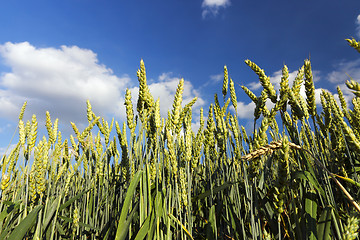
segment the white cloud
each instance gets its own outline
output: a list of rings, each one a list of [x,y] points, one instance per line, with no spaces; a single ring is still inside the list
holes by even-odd
[[[27,42],[17,43],[12,43],[8,42],[0,46],[0,54],[3,59],[5,64],[11,68],[11,72],[3,73],[0,78],[0,115],[12,118],[17,117],[20,109],[24,101],[28,101],[29,110],[33,113],[43,116],[46,110],[50,110],[50,114],[54,115],[64,121],[82,121],[86,120],[86,100],[89,99],[95,112],[103,115],[116,112],[122,104],[125,86],[130,82],[129,76],[118,77],[113,74],[112,70],[103,65],[98,63],[97,55],[90,50],[80,48],[76,46],[69,47],[64,45],[59,48],[36,48]]]
[[[59,118],[60,122],[64,128],[68,128],[65,132],[71,132],[69,121],[75,122],[81,128],[87,124],[86,111],[86,99],[90,100],[94,112],[103,117],[114,115],[121,121],[125,120],[125,109],[124,104],[125,89],[130,87],[133,97],[133,103],[136,107],[138,91],[138,87],[132,87],[131,79],[126,75],[119,77],[104,65],[99,63],[96,53],[90,50],[77,47],[62,46],[58,48],[38,48],[27,42],[19,43],[7,43],[0,45],[0,56],[4,64],[8,66],[10,70],[0,74],[0,116],[16,121],[21,107],[24,101],[29,101],[25,115],[25,120],[31,118],[31,114],[36,114],[39,122],[44,121],[46,110],[50,112],[52,119]],[[171,109],[177,87],[180,79],[176,77],[172,77],[172,73],[162,73],[156,81],[150,81],[149,88],[155,99],[160,98],[161,115],[167,118],[167,111]],[[185,80],[183,98],[184,106],[196,96],[199,98],[193,107],[194,121],[199,113],[199,109],[205,102],[200,96],[199,91],[195,89],[191,83]]]
[[[360,36],[360,13],[357,17],[356,22],[356,33],[359,38]]]
[[[204,0],[202,4],[203,12],[202,11],[202,16],[204,19],[207,15],[212,14],[215,16],[217,15],[220,8],[225,8],[230,5],[230,0]]]
[[[239,118],[244,119],[254,119],[254,114],[255,106],[256,106],[254,102],[251,102],[247,104],[243,102],[238,102],[237,105],[237,113]]]

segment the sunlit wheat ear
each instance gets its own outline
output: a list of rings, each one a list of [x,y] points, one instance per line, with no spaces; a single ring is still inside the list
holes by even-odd
[[[89,123],[92,121],[93,117],[92,107],[90,101],[88,100],[86,101],[87,109],[87,119]]]
[[[257,103],[258,99],[256,96],[251,90],[244,86],[241,86],[241,87],[244,91],[255,104]]]
[[[231,125],[230,123],[230,128],[234,135],[234,138],[237,139],[239,138],[240,134],[239,130],[237,125],[236,116],[234,116],[230,115],[230,120],[229,118]]]
[[[261,112],[263,112],[265,110],[266,106],[265,107],[267,97],[267,93],[263,90],[260,97],[259,97],[257,102],[256,105],[254,112],[254,116],[255,120],[259,119],[261,114]]]
[[[27,105],[27,102],[24,102],[23,106],[21,108],[19,116],[19,120],[23,120],[24,113]]]
[[[337,85],[337,90],[339,97],[340,102],[343,112],[347,112],[347,104],[342,91],[340,87],[338,86]]]
[[[54,139],[54,144],[55,142],[58,138],[59,137],[58,134],[58,128],[59,120],[60,119],[56,118],[53,125],[53,129],[52,133],[53,131],[52,135]],[[60,143],[61,141],[61,136],[60,137]],[[61,135],[61,133],[59,134]]]
[[[33,114],[31,123],[29,135],[28,140],[28,152],[30,153],[31,151],[34,147],[36,142],[37,136],[37,128],[38,124],[37,121],[36,116],[37,115]]]
[[[301,109],[303,113],[305,118],[308,119],[309,117],[308,105],[306,103],[304,99],[300,94],[299,96],[299,103],[301,107]]]
[[[125,100],[126,111],[127,123],[132,135],[135,133],[135,129],[136,127],[134,121],[134,117],[133,106],[131,97],[131,93],[129,89],[126,89]]]
[[[304,113],[301,108],[301,106],[298,99],[299,99],[300,96],[296,97],[296,96],[291,89],[288,92],[289,104],[291,107],[291,109],[293,117],[294,119],[296,116],[296,119],[302,119],[304,117]]]
[[[358,234],[360,220],[356,217],[352,216],[347,219],[347,223],[344,228],[344,232],[343,239],[346,240],[353,240],[357,238]]]
[[[274,118],[279,110],[286,111],[287,102],[288,100],[288,96],[287,92],[281,96],[280,100],[276,102],[275,106],[270,110],[269,119],[274,119]],[[275,123],[275,120],[274,121]]]
[[[282,70],[282,75],[280,83],[280,87],[279,91],[280,95],[280,101],[282,101],[281,108],[284,112],[286,109],[286,103],[285,105],[287,98],[287,93],[289,90],[289,73],[288,68],[285,64]]]
[[[201,108],[200,111],[200,126],[199,130],[201,131],[204,127],[204,119],[203,112],[203,108]]]
[[[345,137],[351,147],[352,146],[356,151],[360,151],[360,142],[358,138],[356,136],[353,131],[347,124],[344,120],[343,118],[338,118],[340,123],[341,123],[342,127],[342,128],[344,131]]]
[[[23,146],[25,145],[26,137],[26,132],[24,122],[21,120],[19,120],[19,141],[22,147]]]
[[[90,132],[93,128],[99,121],[100,117],[96,117],[84,130],[80,135],[78,138],[78,141],[84,145],[85,144],[84,139],[88,136]],[[106,131],[104,135],[107,136]]]
[[[35,184],[36,194],[38,194],[41,199],[43,195],[45,190],[45,186],[46,178],[45,179],[46,170],[48,162],[48,145],[45,137],[44,137],[35,148],[34,153],[34,163],[32,167],[33,170],[34,168]]]
[[[279,89],[280,94],[280,98],[282,98],[282,96],[286,94],[289,88],[289,78],[288,80],[289,76],[289,71],[287,66],[285,64],[282,70],[282,75],[280,83],[280,91]]]
[[[349,44],[349,45],[355,49],[360,53],[360,42],[356,41],[357,40],[353,38],[351,39],[346,39],[346,40]]]
[[[230,79],[230,93],[231,101],[235,110],[236,114],[237,112],[237,99],[235,90],[234,83],[232,79]]]
[[[295,78],[293,82],[292,88],[291,89],[293,93],[296,97],[300,94],[300,89],[302,85],[304,76],[304,66],[302,66],[298,71],[297,76]]]
[[[185,120],[186,121],[185,130],[185,137],[184,135],[185,141],[185,160],[186,162],[190,162],[192,158],[192,132],[191,123],[191,119],[190,117]]]
[[[249,139],[247,135],[246,130],[243,125],[242,127],[241,125],[241,130],[243,137],[244,141],[247,143],[249,143]]]
[[[166,126],[166,132],[167,146],[169,153],[171,169],[172,174],[175,180],[177,180],[178,172],[178,164],[175,153],[175,149],[173,137],[171,131]]]
[[[55,139],[53,135],[52,123],[50,114],[47,110],[46,112],[46,121],[45,125],[48,133],[49,139],[49,143],[50,145],[54,143],[55,141]]]
[[[180,172],[179,180],[180,184],[180,201],[182,206],[188,206],[188,201],[187,184],[187,177],[185,172],[185,168],[181,168],[179,172]]]
[[[29,188],[28,188],[30,201],[33,202],[37,201],[36,200],[36,189],[35,174],[35,170],[32,168],[29,175]]]
[[[331,114],[331,109],[329,105],[325,99],[324,95],[324,91],[322,91],[320,95],[321,105],[323,110],[321,115],[324,116],[324,121],[325,122],[321,121],[320,117],[318,117],[318,120],[321,130],[326,132],[330,127],[330,124],[333,118]],[[350,123],[351,122],[351,118],[349,118]]]
[[[161,122],[160,107],[160,99],[159,97],[155,103],[154,112],[154,119],[156,128],[159,129],[161,126]]]
[[[288,112],[285,112],[284,115],[285,124],[288,124],[286,125],[292,126],[293,124],[293,120]]]
[[[259,77],[260,82],[264,89],[267,93],[269,97],[273,103],[276,103],[277,99],[276,92],[274,88],[274,87],[270,81],[270,77],[266,76],[266,75],[263,69],[262,69],[250,60],[245,60],[245,62]]]
[[[306,98],[308,109],[309,112],[311,116],[315,117],[316,113],[315,93],[315,89],[313,80],[313,76],[311,66],[310,60],[306,60],[304,61],[305,81],[305,90],[307,98]]]
[[[70,173],[67,174],[67,177],[65,181],[64,192],[64,196],[67,196],[68,195],[71,182],[71,180],[74,174],[74,172],[70,170]]]
[[[2,176],[1,183],[1,187],[0,187],[2,191],[4,191],[9,187],[10,183],[10,175],[6,174],[3,174]]]
[[[343,112],[341,111],[339,106],[335,100],[332,94],[331,94],[327,91],[322,90],[323,95],[326,100],[328,104],[331,109],[331,111],[334,115],[340,117],[338,118],[343,118],[344,116]]]
[[[278,190],[274,197],[275,197],[275,207],[278,213],[279,214],[280,214],[285,210],[283,209],[285,194],[286,186],[288,185],[289,167],[289,153],[290,145],[287,136],[285,135],[282,140],[281,145],[281,151],[278,166],[278,175],[277,190]]]
[[[201,158],[201,150],[203,146],[204,136],[203,127],[204,129],[204,122],[202,119],[202,125],[201,123],[195,138],[192,135],[192,146],[194,150],[192,151],[194,152],[193,157],[191,161],[192,166],[192,170],[193,170],[197,167],[199,163],[199,159]],[[201,110],[201,116],[203,113],[202,112]]]
[[[171,114],[172,118],[171,119],[173,128],[176,129],[179,124],[181,124],[182,123],[178,121],[180,120],[181,107],[183,95],[184,85],[184,79],[180,79],[175,95],[173,104],[172,115]]]
[[[179,124],[176,126],[175,131],[177,135],[180,131],[183,123],[185,122],[186,118],[191,118],[192,116],[191,111],[192,113],[191,107],[196,103],[197,99],[197,97],[194,97],[189,103],[185,105],[185,106],[181,111],[179,118]]]
[[[352,79],[349,81],[350,80],[346,81],[346,85],[349,89],[353,90],[352,92],[358,97],[360,97],[360,84]]]
[[[9,162],[8,170],[8,174],[12,174],[10,173],[13,172],[14,169],[18,160],[20,152],[20,142],[18,142],[18,144],[16,146],[11,152],[9,156],[9,160],[6,162]]]
[[[77,206],[75,206],[73,213],[73,223],[72,227],[73,229],[73,233],[74,235],[76,231],[79,226],[80,216],[79,210]]]
[[[259,128],[258,140],[260,145],[264,145],[268,143],[267,133],[268,125],[269,127],[269,122],[268,118],[264,117],[261,123],[260,130]]]
[[[223,116],[222,112],[219,107],[215,106],[214,109],[214,114],[217,128],[219,132],[224,132],[224,127],[222,123],[222,120]]]
[[[73,130],[75,133],[77,138],[81,137],[80,136],[80,133],[75,123],[71,122],[70,123],[71,125]]]
[[[145,65],[142,59],[140,62],[140,69],[138,69],[137,74],[138,79],[139,83],[139,93],[137,105],[137,111],[140,117],[141,121],[144,121],[148,114],[154,103],[154,99],[150,93],[147,83]]]
[[[224,98],[224,100],[226,96],[228,91],[228,81],[229,83],[228,79],[229,81],[228,75],[228,71],[226,66],[224,66],[224,77],[222,89],[222,93]]]

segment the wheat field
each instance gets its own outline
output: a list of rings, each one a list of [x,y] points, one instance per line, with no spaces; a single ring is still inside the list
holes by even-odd
[[[225,66],[221,101],[215,93],[214,101],[207,111],[200,109],[200,127],[195,133],[192,128],[192,107],[197,99],[183,105],[184,80],[179,81],[172,107],[166,120],[160,117],[160,100],[155,101],[147,87],[145,64],[142,60],[137,75],[139,82],[139,97],[136,103],[132,100],[132,93],[128,89],[125,96],[126,122],[120,123],[113,119],[110,123],[92,111],[91,102],[87,102],[88,126],[82,131],[72,122],[73,134],[65,138],[58,127],[58,119],[52,120],[50,114],[46,111],[46,124],[47,136],[38,136],[38,120],[34,114],[30,120],[23,120],[26,102],[20,111],[18,128],[19,140],[16,147],[1,157],[0,239],[215,239],[358,239],[360,184],[358,173],[360,169],[360,83],[351,79],[345,83],[354,94],[349,107],[341,90],[337,88],[339,101],[329,92],[323,90],[321,94],[321,104],[315,104],[315,89],[310,60],[305,60],[291,86],[287,65],[283,67],[280,89],[276,89],[263,69],[250,60],[244,61],[258,77],[262,87],[261,95],[257,96],[245,86],[240,87],[255,104],[254,115],[254,130],[251,135],[239,124],[237,114],[237,95],[234,81],[228,77],[228,70]],[[360,53],[360,43],[353,39],[347,39],[351,46]],[[306,98],[300,94],[300,86],[305,86]],[[273,103],[271,109],[266,106],[267,100]]]

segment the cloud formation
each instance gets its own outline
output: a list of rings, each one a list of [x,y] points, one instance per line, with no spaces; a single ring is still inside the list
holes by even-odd
[[[210,14],[214,15],[215,17],[218,13],[220,8],[225,8],[229,6],[230,4],[230,0],[203,0],[202,6],[203,10],[202,13],[202,17],[205,18]]]
[[[0,46],[0,54],[1,64],[7,66],[9,70],[0,74],[0,117],[16,121],[22,104],[27,101],[28,105],[25,115],[25,119],[31,118],[30,114],[36,114],[39,122],[43,122],[45,118],[45,112],[49,111],[53,120],[58,117],[65,128],[70,128],[70,121],[74,122],[81,127],[87,125],[86,110],[86,99],[90,100],[94,112],[104,118],[114,116],[122,122],[126,117],[124,99],[126,88],[130,88],[133,96],[133,104],[136,105],[138,92],[137,80],[132,81],[128,75],[116,76],[112,70],[99,62],[96,53],[88,49],[83,49],[76,46],[62,46],[58,48],[49,47],[45,48],[38,48],[27,42],[17,43],[8,42]],[[161,111],[162,117],[167,117],[167,111],[171,109],[176,89],[180,79],[176,77],[172,77],[172,73],[162,73],[157,80],[148,81],[149,88],[155,99],[160,98]],[[190,102],[195,96],[199,97],[193,111],[194,115],[199,114],[198,108],[205,103],[198,92],[189,81],[185,81],[183,99],[184,104]]]
[[[94,110],[100,114],[114,113],[118,109],[121,104],[125,87],[129,83],[130,79],[128,76],[118,77],[113,74],[112,70],[98,63],[97,55],[90,50],[80,48],[76,46],[62,46],[58,49],[54,48],[36,48],[27,42],[17,43],[12,43],[8,42],[0,46],[0,52],[5,64],[11,68],[11,72],[2,73],[0,80],[0,115],[13,117],[18,115],[19,107],[24,101],[28,101],[28,105],[33,113],[44,115],[46,110],[50,110],[50,113],[58,116],[61,112],[61,118],[65,120],[80,121],[84,119],[84,114],[86,111],[86,100],[89,99],[93,106]]]

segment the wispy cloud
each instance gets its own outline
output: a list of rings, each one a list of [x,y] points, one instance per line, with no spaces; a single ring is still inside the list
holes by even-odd
[[[356,34],[360,39],[360,13],[357,17],[356,22]]]
[[[358,82],[360,81],[360,59],[356,59],[358,60],[350,61],[342,61],[338,63],[334,66],[335,70],[334,70],[327,75],[327,79],[331,84],[338,85],[342,91],[345,99],[349,105],[350,104],[351,100],[354,96],[350,89],[346,86],[345,82],[348,80],[352,79]],[[338,94],[334,94],[334,98],[338,99]]]
[[[350,61],[342,61],[338,63],[333,67],[336,69],[328,74],[328,79],[331,83],[338,84],[344,83],[345,81],[350,79],[351,78],[359,82],[360,78],[360,59],[356,59],[358,60]]]
[[[224,75],[222,74],[219,74],[215,75],[211,75],[210,78],[211,81],[214,82],[218,83],[219,82],[224,79]]]
[[[220,8],[225,8],[229,6],[230,4],[230,0],[204,0],[202,4],[203,11],[202,12],[202,17],[205,18],[210,14],[214,15],[215,17],[218,13]]]

